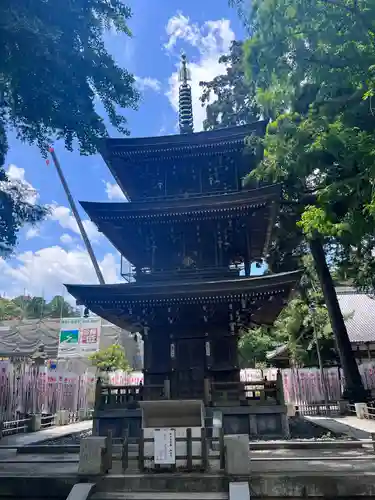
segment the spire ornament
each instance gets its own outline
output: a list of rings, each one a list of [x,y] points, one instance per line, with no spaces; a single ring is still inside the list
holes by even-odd
[[[186,54],[182,52],[181,57],[181,65],[179,73],[179,80],[181,83],[179,89],[179,121],[180,133],[183,134],[193,133],[193,121],[192,98],[191,87],[188,83],[188,81],[191,81],[191,74],[189,69],[187,66],[187,61]]]

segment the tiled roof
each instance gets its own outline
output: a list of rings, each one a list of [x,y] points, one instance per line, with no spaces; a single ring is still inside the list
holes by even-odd
[[[352,343],[356,343],[375,342],[375,297],[373,297],[364,293],[359,293],[349,287],[337,288],[337,295],[341,310],[344,316],[349,338]]]
[[[55,319],[46,318],[40,320],[32,319],[0,321],[0,356],[28,356],[34,354],[40,345],[44,345],[44,350],[49,359],[53,359],[57,357],[58,340],[60,329],[60,319]],[[129,363],[133,365],[138,350],[137,344],[132,334],[113,325],[107,322],[103,322],[102,326],[100,342],[100,347],[105,348],[114,343],[118,342],[124,346]]]

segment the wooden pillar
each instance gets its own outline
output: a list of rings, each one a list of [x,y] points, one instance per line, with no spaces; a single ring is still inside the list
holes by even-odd
[[[345,385],[343,397],[353,402],[362,402],[366,401],[368,395],[364,388],[363,384],[351,345],[341,310],[338,301],[333,281],[327,263],[321,239],[318,235],[309,241],[310,247],[314,262],[315,267],[322,289],[337,347],[345,379]]]

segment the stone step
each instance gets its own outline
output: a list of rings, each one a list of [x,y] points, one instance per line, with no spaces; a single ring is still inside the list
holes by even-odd
[[[156,491],[142,492],[110,491],[112,492],[98,492],[91,496],[89,500],[228,500],[228,494],[219,492],[160,492]]]

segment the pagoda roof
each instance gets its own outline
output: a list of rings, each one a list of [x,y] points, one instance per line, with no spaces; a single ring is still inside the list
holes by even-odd
[[[154,165],[156,170],[158,165],[178,159],[202,156],[206,157],[243,151],[245,147],[245,139],[251,135],[264,136],[268,121],[258,121],[251,124],[195,133],[164,136],[137,138],[111,138],[103,139],[99,149],[102,156],[115,179],[122,190],[128,198],[135,198],[139,196],[139,186],[133,183],[141,174],[145,161],[149,165]]]
[[[141,232],[132,230],[131,240],[126,233],[126,227],[142,224],[160,224],[209,219],[219,219],[228,217],[259,213],[261,220],[257,221],[255,216],[252,224],[256,237],[251,240],[254,252],[252,256],[256,259],[260,259],[266,255],[276,212],[274,203],[280,200],[281,192],[281,185],[275,184],[256,189],[232,193],[173,199],[164,199],[157,201],[141,201],[128,203],[124,202],[117,203],[109,202],[81,202],[82,206],[91,219],[119,251],[135,265],[141,256],[144,243]]]
[[[177,282],[167,281],[154,283],[126,283],[106,285],[66,285],[68,292],[76,298],[78,303],[86,306],[92,311],[118,326],[136,331],[140,324],[132,324],[130,311],[138,306],[142,311],[145,307],[162,307],[166,308],[174,304],[199,304],[203,302],[220,303],[228,303],[245,298],[251,298],[260,300],[265,304],[253,313],[252,321],[257,324],[272,324],[284,306],[286,301],[302,275],[302,271],[298,270],[290,272],[269,275],[250,277],[238,277],[234,279],[181,281]]]
[[[138,157],[145,156],[149,156],[155,153],[160,154],[167,153],[173,156],[173,154],[179,154],[184,151],[188,153],[195,148],[209,148],[216,147],[218,144],[236,146],[243,148],[245,138],[252,134],[264,135],[268,121],[257,121],[250,124],[206,131],[189,134],[180,134],[163,136],[136,138],[108,138],[102,140],[101,154],[106,161],[110,161],[111,156],[118,156],[125,157],[134,156]]]

